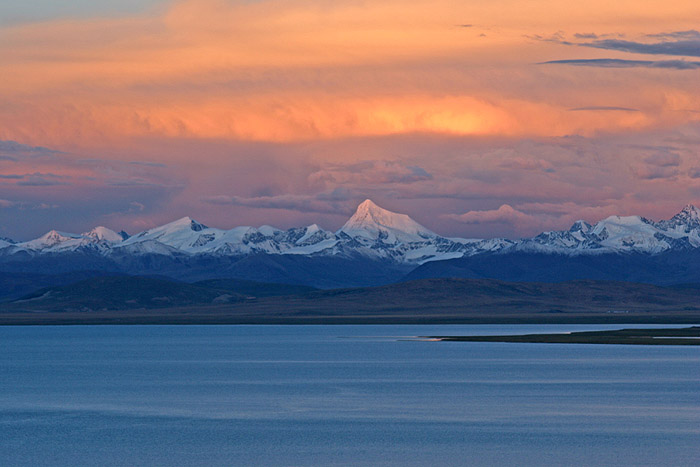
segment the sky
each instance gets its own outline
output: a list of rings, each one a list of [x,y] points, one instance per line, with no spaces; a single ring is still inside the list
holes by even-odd
[[[341,0],[14,1],[0,3],[0,235],[23,241],[53,229],[78,233],[99,225],[134,233],[187,215],[216,228],[268,224],[283,228],[317,223],[330,231],[339,228],[366,197],[388,209],[407,214],[436,233],[448,236],[516,238],[568,227],[578,219],[594,222],[610,215],[640,215],[656,220],[672,216],[689,203],[700,204],[700,1],[673,1],[431,0],[370,2]]]

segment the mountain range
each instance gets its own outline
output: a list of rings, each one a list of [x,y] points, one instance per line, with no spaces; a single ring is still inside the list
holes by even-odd
[[[449,238],[438,235],[407,216],[386,210],[367,199],[340,229],[334,232],[325,230],[317,225],[282,230],[270,226],[238,227],[228,230],[209,227],[188,217],[132,235],[99,226],[82,234],[51,231],[36,239],[24,242],[0,239],[0,273],[59,274],[86,271],[162,276],[190,282],[216,278],[231,278],[306,285],[324,288],[388,284],[405,278],[414,279],[438,277],[489,278],[506,280],[554,282],[581,279],[626,280],[662,284],[700,281],[700,210],[690,204],[672,218],[657,222],[638,216],[611,216],[594,224],[578,220],[568,230],[544,232],[534,237],[515,240],[502,238],[484,239]]]

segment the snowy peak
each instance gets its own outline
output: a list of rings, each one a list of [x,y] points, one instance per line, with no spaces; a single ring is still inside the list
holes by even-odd
[[[691,218],[695,220],[699,220],[700,218],[700,210],[695,206],[691,204],[687,204],[682,210],[680,213],[673,217],[684,216],[687,218]]]
[[[27,247],[35,249],[49,248],[72,240],[77,240],[81,238],[81,236],[73,234],[51,230],[42,236],[34,240],[24,243]]]
[[[606,225],[611,224],[623,226],[640,226],[646,224],[652,224],[652,222],[647,219],[640,216],[624,216],[612,215],[605,219],[598,222],[596,226],[602,225]]]
[[[97,227],[80,235],[52,230],[37,239],[13,245],[17,249],[43,252],[48,251],[56,252],[61,251],[73,251],[88,248],[106,249],[122,241],[122,237],[115,232],[104,227]]]
[[[157,228],[156,229],[170,231],[168,232],[183,230],[190,230],[194,232],[199,232],[208,228],[206,225],[200,223],[189,217],[184,217],[177,220]]]
[[[88,232],[82,234],[83,237],[97,241],[102,241],[110,243],[118,243],[124,240],[122,235],[112,230],[102,226],[98,226]]]
[[[71,239],[79,238],[79,235],[71,234],[72,233],[61,232],[56,230],[52,230],[37,239],[44,241],[48,243],[54,243]]]
[[[353,237],[361,237],[369,239],[379,240],[388,243],[422,241],[428,238],[437,237],[434,233],[416,222],[407,215],[392,212],[380,207],[368,199],[359,205],[354,214],[339,231]]]
[[[683,230],[687,232],[694,229],[700,228],[700,210],[692,204],[688,204],[677,214],[667,221],[663,221],[659,223],[660,226],[671,229],[678,229],[679,227]]]
[[[622,234],[642,232],[652,232],[656,229],[652,222],[639,216],[618,216],[614,215],[600,221],[593,226],[591,233],[601,236],[609,235],[614,233],[618,234]]]
[[[582,254],[612,252],[633,252],[654,254],[673,249],[684,249],[700,247],[700,210],[688,204],[683,210],[670,219],[656,222],[640,216],[611,216],[598,222],[594,226],[582,221],[577,221],[568,231],[554,232],[547,232],[531,239],[522,239],[513,248],[568,254]]]
[[[52,230],[38,239],[20,243],[0,240],[0,257],[26,251],[30,257],[44,253],[79,252],[83,254],[97,254],[114,258],[125,258],[145,254],[180,255],[242,256],[255,254],[366,257],[407,264],[420,264],[424,262],[490,253],[503,254],[516,251],[572,255],[610,253],[634,253],[655,254],[670,250],[681,251],[700,247],[700,209],[690,204],[670,219],[657,222],[638,216],[611,216],[594,224],[578,220],[568,230],[544,232],[534,237],[517,240],[498,239],[472,240],[440,237],[406,215],[386,210],[368,199],[361,203],[350,219],[335,233],[324,230],[316,224],[283,230],[266,225],[259,227],[240,226],[227,230],[212,228],[187,217],[142,232],[130,237],[124,232],[116,232],[101,226],[79,235]]]
[[[138,234],[137,237],[152,236],[158,236],[179,233],[183,233],[185,234],[193,232],[199,232],[209,228],[189,217],[184,217],[163,225],[149,229]]]
[[[137,244],[157,242],[178,249],[186,249],[197,248],[211,241],[217,236],[221,235],[222,231],[216,229],[212,229],[196,221],[189,217],[184,217],[167,224],[144,231],[136,235],[126,238],[121,244],[121,246],[128,246]],[[161,247],[155,246],[151,246],[157,250]]]
[[[569,230],[570,233],[579,232],[583,234],[586,234],[591,230],[592,226],[588,223],[587,222],[582,220],[579,220],[575,222],[574,223]]]
[[[333,234],[322,229],[316,224],[312,224],[298,231],[302,235],[297,239],[293,242],[297,245],[306,245],[316,243],[320,241],[326,240],[333,237]]]

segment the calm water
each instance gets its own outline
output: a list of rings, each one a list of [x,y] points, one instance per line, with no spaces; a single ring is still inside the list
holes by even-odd
[[[76,327],[0,327],[0,465],[438,465],[544,465],[698,465],[700,461],[700,348],[486,343],[450,343],[397,340],[400,336],[460,334],[542,332],[620,328],[615,326],[84,326]]]

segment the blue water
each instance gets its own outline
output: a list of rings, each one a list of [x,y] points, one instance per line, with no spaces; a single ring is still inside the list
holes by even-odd
[[[700,461],[700,347],[605,346],[552,344],[454,343],[401,340],[401,336],[520,333],[619,328],[615,326],[80,326],[72,327],[0,327],[0,465],[180,465],[699,465]]]

